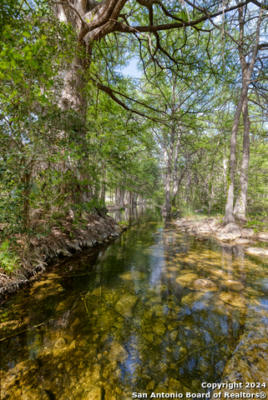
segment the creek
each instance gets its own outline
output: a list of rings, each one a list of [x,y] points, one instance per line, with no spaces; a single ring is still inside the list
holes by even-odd
[[[267,276],[267,266],[255,259],[245,255],[240,248],[228,246],[223,247],[211,240],[199,240],[180,232],[173,226],[165,227],[162,221],[151,212],[147,212],[136,224],[123,233],[121,237],[110,244],[86,251],[53,267],[29,287],[20,291],[0,308],[1,400],[63,399],[68,400],[130,400],[133,392],[207,392],[201,386],[202,382],[219,382],[227,363],[235,352],[245,331],[267,328],[268,321]],[[267,340],[261,332],[260,341]]]

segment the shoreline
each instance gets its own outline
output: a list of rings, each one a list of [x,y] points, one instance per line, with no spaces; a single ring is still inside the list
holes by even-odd
[[[40,239],[34,237],[29,239],[26,245],[20,247],[20,267],[10,275],[0,268],[0,304],[6,301],[9,297],[39,278],[46,271],[48,267],[60,261],[64,261],[71,257],[80,253],[84,250],[92,248],[109,242],[119,237],[122,232],[126,229],[119,226],[112,217],[107,215],[103,216],[97,215],[89,215],[87,221],[85,228],[77,228],[71,223],[65,223],[63,232],[62,227],[52,228],[50,234]],[[18,238],[17,242],[19,245],[23,238]]]
[[[226,225],[222,224],[219,217],[205,217],[201,219],[192,217],[190,218],[180,218],[172,221],[172,224],[182,231],[199,238],[210,238],[215,239],[218,243],[235,246],[235,245],[239,245],[245,248],[245,253],[255,256],[268,257],[268,235],[267,231],[256,232],[252,229],[245,228],[235,223],[231,223]],[[266,247],[256,247],[254,246],[261,242],[267,245]]]

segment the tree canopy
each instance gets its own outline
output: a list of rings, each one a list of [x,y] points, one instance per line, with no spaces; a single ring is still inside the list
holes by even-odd
[[[165,214],[170,216],[175,210],[200,210],[223,213],[229,187],[227,222],[235,217],[235,211],[240,203],[237,216],[246,219],[246,212],[264,215],[267,210],[267,108],[267,4],[257,1],[227,2],[213,1],[185,2],[152,0],[104,0],[100,2],[92,0],[33,1],[27,0],[4,0],[1,6],[0,81],[0,141],[1,145],[0,166],[0,221],[5,230],[16,232],[27,231],[36,233],[36,214],[40,221],[56,221],[72,213],[78,221],[84,214],[115,203],[122,206],[146,201],[163,208]],[[136,60],[140,78],[134,77],[125,72],[130,60]]]

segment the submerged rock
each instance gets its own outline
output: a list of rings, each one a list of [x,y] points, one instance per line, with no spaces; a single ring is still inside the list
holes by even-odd
[[[225,292],[221,292],[219,296],[219,298],[222,302],[237,308],[243,308],[247,305],[245,303],[245,299],[243,296],[236,293]]]
[[[188,273],[184,275],[180,275],[180,276],[176,278],[176,283],[180,284],[182,286],[191,286],[193,282],[197,279],[198,279],[198,275],[194,273]]]
[[[196,290],[211,291],[217,290],[217,288],[216,284],[212,281],[208,279],[198,279],[193,282],[193,285]]]
[[[267,382],[267,364],[268,348],[266,339],[267,335],[265,327],[259,326],[257,325],[248,330],[240,337],[239,342],[232,356],[226,365],[223,373],[222,382]],[[251,392],[256,394],[256,390],[265,392],[265,389],[261,388],[260,389],[252,388]],[[241,392],[241,390],[225,390],[230,393]]]
[[[202,299],[203,293],[197,292],[192,292],[182,297],[181,301],[182,305],[187,305],[187,306],[191,305],[195,302],[200,300],[201,297]]]
[[[112,342],[110,349],[108,353],[108,359],[111,361],[118,361],[122,362],[126,359],[128,355],[127,352],[121,344],[117,342]]]
[[[144,279],[145,275],[143,272],[137,271],[128,271],[130,272],[126,272],[120,275],[120,278],[127,281],[140,280]]]
[[[129,294],[125,294],[119,299],[115,306],[115,310],[119,313],[124,316],[130,317],[132,314],[132,312],[133,308],[137,301],[137,297],[133,295]]]
[[[232,290],[236,291],[240,291],[240,290],[244,289],[244,287],[242,283],[238,281],[232,280],[227,280],[223,282],[224,287],[225,287]]]
[[[162,336],[165,333],[166,329],[163,323],[161,322],[157,322],[153,327],[153,332],[157,334],[158,336]]]

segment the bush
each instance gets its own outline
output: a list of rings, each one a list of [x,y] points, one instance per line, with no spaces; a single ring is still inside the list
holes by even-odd
[[[18,262],[18,258],[10,249],[9,241],[8,240],[4,240],[1,245],[0,248],[0,266],[6,273],[11,274],[17,267]]]

